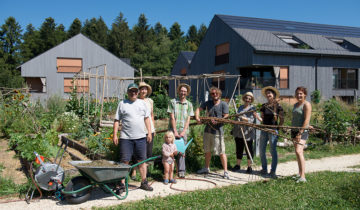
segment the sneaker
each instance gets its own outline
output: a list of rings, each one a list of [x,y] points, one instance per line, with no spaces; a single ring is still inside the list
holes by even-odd
[[[269,174],[270,178],[275,179],[277,179],[278,178],[275,172],[272,172]]]
[[[240,166],[239,165],[235,165],[232,169],[232,171],[237,172],[241,171],[240,170]]]
[[[261,175],[268,175],[267,170],[262,169],[260,172]]]
[[[247,166],[249,167],[247,168],[246,173],[251,174],[252,172],[253,171],[251,166]]]
[[[185,178],[185,172],[184,171],[180,171],[179,174],[180,179],[181,178]]]
[[[230,179],[227,171],[224,171],[224,175],[223,178],[226,179]]]
[[[125,185],[122,183],[119,184],[121,185],[116,186],[115,191],[116,194],[119,195],[121,195],[124,191],[125,193]]]
[[[131,176],[131,178],[130,176],[131,180],[136,181],[136,176]]]
[[[301,177],[295,182],[298,183],[303,183],[307,182],[306,178],[301,178]]]
[[[176,184],[177,183],[176,179],[172,179],[168,182],[171,183]]]
[[[168,179],[164,179],[164,184],[167,185],[168,185],[169,181]]]
[[[297,180],[301,177],[300,176],[299,174],[292,176],[292,179]]]
[[[141,183],[140,189],[142,189],[146,191],[153,191],[153,188],[149,185],[147,180],[146,180],[142,182]]]
[[[196,172],[199,174],[207,174],[211,171],[210,170],[209,168],[203,168],[199,170]]]

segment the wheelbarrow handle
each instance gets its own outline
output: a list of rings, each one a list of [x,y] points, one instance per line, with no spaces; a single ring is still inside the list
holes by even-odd
[[[159,156],[155,156],[142,161],[135,164],[131,166],[129,170],[133,169],[133,168],[138,166],[146,162],[157,159],[158,158],[162,157],[160,154]]]

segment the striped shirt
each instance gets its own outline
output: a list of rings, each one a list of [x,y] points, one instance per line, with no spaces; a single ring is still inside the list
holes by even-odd
[[[188,117],[194,116],[193,107],[192,103],[187,100],[186,101],[182,103],[179,99],[171,99],[168,106],[167,112],[170,113],[174,114],[175,119],[176,123],[176,128],[179,133],[182,132],[185,126],[186,120],[187,122]],[[169,130],[173,130],[171,124],[171,118],[169,121]],[[185,132],[188,133],[189,129]]]

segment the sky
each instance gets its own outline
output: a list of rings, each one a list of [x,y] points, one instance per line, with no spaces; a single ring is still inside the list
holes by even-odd
[[[360,27],[360,0],[296,0],[199,0],[183,0],[179,1],[169,0],[65,0],[58,1],[46,0],[0,0],[0,25],[4,24],[8,17],[13,16],[21,26],[24,32],[27,25],[31,23],[35,28],[39,28],[46,18],[50,17],[54,18],[57,24],[63,24],[67,30],[75,18],[79,18],[82,23],[87,19],[102,17],[109,29],[115,18],[122,12],[128,23],[131,29],[137,22],[141,13],[145,14],[149,24],[152,26],[159,22],[168,29],[176,22],[180,23],[182,31],[186,32],[191,25],[199,26],[204,23],[207,27],[215,14],[219,14],[272,19],[304,22],[347,26]]]

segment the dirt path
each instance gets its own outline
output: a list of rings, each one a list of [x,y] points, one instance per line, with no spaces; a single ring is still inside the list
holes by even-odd
[[[8,146],[7,144],[8,142],[4,139],[0,139],[0,164],[4,166],[4,170],[2,172],[2,177],[11,179],[17,184],[22,184],[27,182],[27,179],[25,175],[21,169],[21,164],[18,158],[14,158],[15,154],[15,152],[11,150],[7,151]]]
[[[34,202],[29,205],[23,202],[0,204],[0,209],[26,209],[24,208],[33,209],[89,209],[94,206],[98,207],[105,206],[118,205],[122,203],[132,201],[159,196],[164,196],[181,193],[170,188],[170,185],[165,185],[160,182],[155,182],[151,185],[155,188],[153,192],[148,192],[132,187],[127,199],[123,201],[118,200],[113,196],[106,194],[102,191],[98,189],[92,190],[92,195],[89,201],[78,205],[69,205],[64,202],[59,202],[55,200],[47,199],[43,199],[38,202]],[[189,175],[188,178],[195,178],[206,179],[210,181],[215,182],[217,186],[207,182],[190,180],[178,180],[178,184],[174,185],[177,189],[191,190],[206,189],[217,187],[226,186],[234,184],[244,184],[253,181],[257,181],[263,179],[263,178],[257,175],[252,175],[250,176],[243,171],[240,173],[229,172],[230,180],[225,180],[221,178],[221,170],[220,172],[210,173],[207,177],[196,175]],[[351,168],[351,166],[360,165],[360,154],[356,154],[354,155],[349,155],[319,159],[309,160],[306,163],[306,168],[307,172],[326,171],[326,170],[333,171],[355,171],[360,172],[360,168]],[[297,162],[293,161],[279,164],[277,172],[280,176],[289,176],[297,173]],[[139,183],[131,182],[131,186],[139,186]]]

